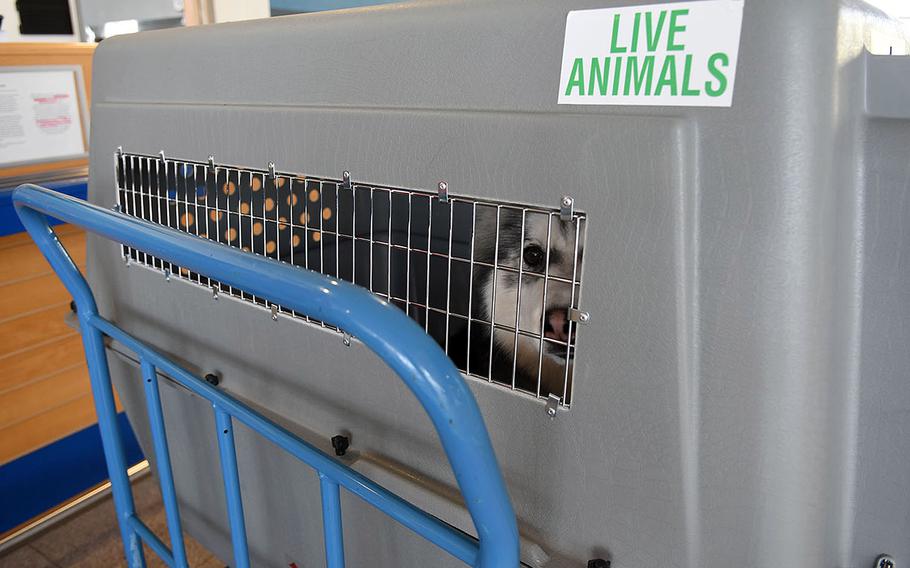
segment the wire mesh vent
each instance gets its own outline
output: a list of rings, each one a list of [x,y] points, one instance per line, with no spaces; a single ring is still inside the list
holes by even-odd
[[[116,160],[117,203],[124,213],[363,286],[407,313],[434,338],[463,373],[539,398],[559,397],[561,406],[570,405],[578,325],[587,315],[579,310],[586,216],[576,211],[449,195],[443,192],[397,188],[351,181],[346,172],[341,180],[260,169],[175,159],[117,151]],[[267,306],[264,300],[128,247],[122,249],[126,259],[215,290],[328,329],[332,326],[276,306]]]

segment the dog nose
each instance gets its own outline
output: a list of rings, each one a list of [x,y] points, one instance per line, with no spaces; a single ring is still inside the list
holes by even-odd
[[[567,311],[564,309],[556,309],[549,312],[548,317],[547,336],[559,341],[567,341],[569,333],[569,322],[567,316]]]

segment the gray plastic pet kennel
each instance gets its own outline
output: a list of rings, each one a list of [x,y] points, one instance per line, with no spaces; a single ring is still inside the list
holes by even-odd
[[[602,78],[586,66],[573,92],[567,29],[588,22],[586,10],[618,8],[632,2],[510,0],[493,2],[428,1],[116,37],[101,43],[94,62],[90,201],[259,254],[356,282],[403,308],[458,360],[484,415],[519,521],[523,562],[532,567],[580,566],[599,557],[617,567],[871,567],[880,553],[910,563],[910,268],[906,220],[910,214],[910,61],[897,24],[859,1],[718,0],[742,18],[727,21],[734,54],[725,70],[730,103],[614,100],[588,104],[565,95],[598,96]],[[89,240],[89,278],[104,316],[198,372],[220,375],[220,386],[329,452],[333,435],[347,435],[351,447],[340,459],[453,526],[474,530],[429,421],[409,391],[358,341],[323,324],[130,249],[95,238]],[[323,565],[318,478],[307,467],[239,427],[237,451],[251,555],[255,566]],[[210,407],[189,392],[163,380],[162,397],[184,527],[230,565],[231,549]],[[460,566],[454,559],[349,495],[342,498],[348,566]],[[152,453],[139,369],[114,341],[108,348],[115,385],[146,453]],[[550,330],[554,312],[534,305],[499,308],[504,321],[471,305],[492,295],[475,281],[497,273],[501,304],[523,284],[530,305],[563,288],[562,332]],[[545,246],[521,259],[535,217],[550,241],[562,232],[564,247]],[[490,342],[473,369],[462,335],[472,332]],[[507,358],[527,344],[538,378]],[[541,368],[561,363],[564,382],[542,385]],[[495,348],[505,350],[505,372],[492,371]],[[660,5],[688,9],[692,18],[709,2]],[[550,342],[566,353],[532,358]],[[555,254],[567,261],[557,275]]]

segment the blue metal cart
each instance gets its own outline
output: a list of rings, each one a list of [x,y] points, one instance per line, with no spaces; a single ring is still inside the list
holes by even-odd
[[[344,567],[340,490],[341,486],[470,566],[489,568],[516,567],[520,561],[516,519],[478,406],[460,373],[435,342],[404,313],[357,286],[103,208],[31,184],[17,187],[12,198],[20,219],[75,300],[118,519],[129,567],[144,567],[143,541],[171,567],[187,567],[187,562],[158,386],[159,373],[212,403],[236,567],[250,566],[232,426],[236,420],[312,467],[320,475],[326,564],[330,568]],[[478,534],[477,540],[443,522],[339,462],[216,387],[197,377],[99,314],[91,289],[50,227],[50,217],[74,224],[104,237],[135,248],[335,326],[357,337],[393,369],[413,392],[432,421],[449,460]],[[107,335],[133,350],[141,364],[155,458],[171,542],[169,549],[136,515],[127,475],[104,344]]]

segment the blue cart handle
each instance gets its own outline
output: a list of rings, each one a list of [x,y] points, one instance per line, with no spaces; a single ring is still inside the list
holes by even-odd
[[[433,339],[402,311],[356,285],[233,248],[229,246],[119,213],[28,183],[15,189],[12,200],[24,225],[77,303],[80,320],[99,319],[92,291],[49,225],[48,215],[250,293],[268,301],[330,324],[355,336],[390,366],[413,392],[432,421],[447,456],[475,526],[479,542],[477,565],[486,568],[512,568],[519,564],[518,530],[514,513],[480,410],[462,375]]]

